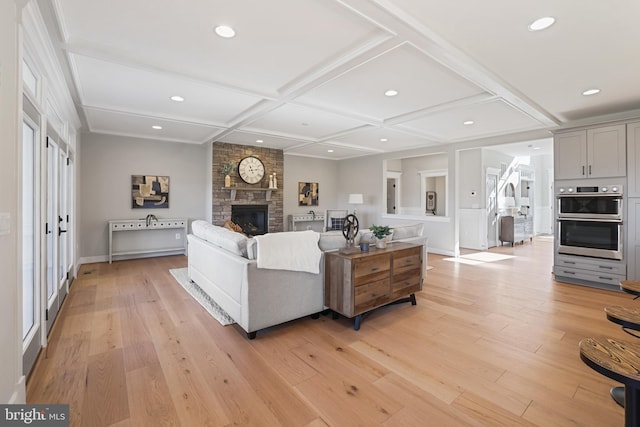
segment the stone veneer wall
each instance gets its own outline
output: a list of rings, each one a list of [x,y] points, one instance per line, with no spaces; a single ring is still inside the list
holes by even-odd
[[[260,205],[267,204],[269,208],[269,232],[280,232],[284,230],[283,206],[284,170],[284,158],[282,150],[218,142],[214,142],[212,153],[212,189],[213,193],[212,202],[212,214],[213,224],[222,226],[226,220],[231,220],[231,205]],[[258,187],[269,188],[269,175],[275,172],[277,178],[278,190],[272,192],[270,201],[266,201],[266,193],[262,191],[252,191],[238,190],[234,202],[230,197],[230,190],[224,188],[224,177],[220,171],[221,165],[230,161],[235,162],[236,170],[231,175],[231,187],[245,188]],[[249,155],[257,156],[265,165],[265,176],[262,181],[254,185],[250,185],[241,180],[237,172],[237,166],[241,159]]]

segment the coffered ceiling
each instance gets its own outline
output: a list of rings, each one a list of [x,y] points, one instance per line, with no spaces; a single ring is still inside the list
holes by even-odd
[[[640,108],[640,58],[638,54],[640,2],[633,0],[586,1],[440,0],[100,0],[38,0],[38,4],[67,66],[70,86],[88,131],[197,144],[215,141],[280,148],[290,154],[340,159],[412,148],[512,135],[512,139],[548,136],[548,130],[606,115],[613,116]],[[527,25],[543,16],[554,16],[556,23],[544,31],[530,32]],[[220,25],[233,27],[236,36],[222,39],[213,30]],[[601,92],[585,97],[582,92],[595,87]],[[181,103],[170,100],[175,94],[185,99]],[[387,90],[397,90],[397,96],[384,96]]]

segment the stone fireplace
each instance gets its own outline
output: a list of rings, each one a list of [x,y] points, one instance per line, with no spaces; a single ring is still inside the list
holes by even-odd
[[[231,205],[231,220],[242,228],[245,235],[252,236],[266,234],[268,231],[268,205]]]
[[[284,156],[282,150],[218,142],[213,142],[212,147],[212,214],[213,224],[223,226],[225,221],[232,220],[234,209],[242,211],[244,206],[249,209],[259,207],[266,207],[265,232],[279,232],[284,231],[283,197],[284,179]],[[236,165],[246,156],[257,156],[265,165],[265,176],[262,181],[252,185],[245,183],[239,176],[236,169],[231,175],[231,187],[226,189],[224,182],[224,176],[219,170],[224,163],[232,162]],[[278,189],[270,192],[265,191],[269,185],[269,176],[275,172],[278,180]],[[247,232],[252,235],[259,234],[254,232]]]

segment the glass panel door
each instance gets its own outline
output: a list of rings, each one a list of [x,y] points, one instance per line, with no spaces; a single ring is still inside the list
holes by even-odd
[[[41,277],[40,254],[41,241],[39,237],[40,209],[40,190],[39,181],[40,177],[38,149],[40,136],[37,117],[33,118],[26,113],[23,117],[22,136],[21,216],[21,247],[22,278],[23,372],[26,376],[31,370],[42,346],[41,339],[41,314],[42,300],[44,293],[42,288],[43,282]]]
[[[27,338],[29,334],[34,335],[32,331],[38,322],[38,294],[36,275],[36,236],[35,225],[36,207],[35,198],[36,194],[35,175],[35,152],[37,134],[34,125],[23,121],[22,134],[22,213],[22,286],[23,318],[23,339],[28,346]]]
[[[46,272],[47,294],[47,332],[49,331],[57,314],[58,308],[58,295],[57,276],[56,272],[57,268],[57,262],[58,202],[58,147],[55,141],[51,138],[47,136],[47,169],[46,218],[45,230],[46,234]]]

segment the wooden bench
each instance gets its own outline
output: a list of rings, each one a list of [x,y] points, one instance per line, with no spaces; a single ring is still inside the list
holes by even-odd
[[[585,364],[601,374],[624,384],[625,427],[640,427],[640,343],[628,342],[606,337],[584,338],[579,345],[581,358]]]
[[[637,338],[640,338],[640,336],[632,331],[640,331],[640,309],[617,306],[610,307],[606,307],[605,311],[607,319],[615,323],[620,325],[625,332]],[[612,397],[620,406],[624,407],[624,387],[620,386],[611,388],[610,393]]]
[[[620,282],[620,286],[622,290],[635,296],[634,300],[640,297],[640,281],[626,280]]]
[[[623,330],[636,338],[640,338],[640,336],[634,333],[629,332],[628,329],[636,331],[640,331],[640,308],[633,308],[618,306],[612,306],[610,307],[605,307],[605,311],[607,319],[622,326]]]

